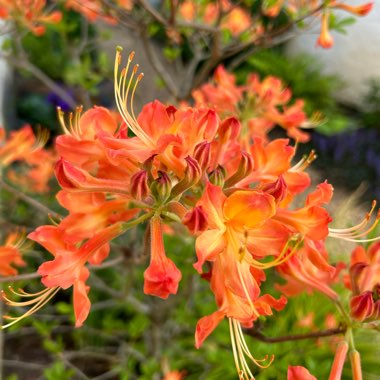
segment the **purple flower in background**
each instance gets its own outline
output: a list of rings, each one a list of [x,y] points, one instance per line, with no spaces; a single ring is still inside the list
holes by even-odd
[[[60,107],[64,112],[69,111],[73,108],[55,92],[49,92],[46,98],[47,102],[51,103],[52,105],[56,107]],[[72,99],[72,100],[75,104],[75,99],[73,90],[69,88],[68,88],[62,84],[60,84],[61,89],[66,92],[67,96]]]

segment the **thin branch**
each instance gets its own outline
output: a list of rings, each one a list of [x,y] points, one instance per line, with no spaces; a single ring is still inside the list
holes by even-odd
[[[302,334],[298,334],[290,335],[275,337],[268,337],[261,333],[261,332],[254,329],[249,329],[245,330],[246,334],[263,342],[270,343],[278,343],[282,342],[302,340],[309,339],[314,339],[322,337],[326,337],[343,334],[347,331],[347,326],[341,326],[341,327],[330,329],[313,332]]]
[[[4,277],[0,277],[0,283],[11,283],[20,281],[29,280],[41,277],[38,273],[29,273],[27,274],[23,274],[12,276]],[[90,265],[87,267],[91,270],[98,270],[107,268],[118,265],[120,263],[124,261],[123,257],[119,257],[112,260],[107,261],[100,265]]]
[[[0,180],[0,188],[2,188],[14,195],[16,197],[23,200],[24,201],[36,209],[47,215],[51,215],[54,217],[62,218],[60,214],[52,210],[38,201],[19,190],[8,184],[1,179]]]
[[[160,59],[155,52],[151,41],[147,36],[144,29],[141,33],[141,37],[143,44],[144,49],[150,63],[157,74],[164,83],[171,94],[177,101],[178,98],[178,91],[176,86],[173,80],[163,65]]]
[[[11,64],[17,68],[26,70],[27,71],[34,76],[39,80],[47,87],[62,99],[66,103],[70,106],[71,109],[75,109],[76,105],[75,101],[72,98],[69,94],[58,85],[40,69],[27,60],[16,56],[15,57],[7,56],[3,58],[8,60]]]

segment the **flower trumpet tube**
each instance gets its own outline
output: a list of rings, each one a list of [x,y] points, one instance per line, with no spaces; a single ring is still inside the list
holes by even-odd
[[[166,256],[164,248],[162,226],[160,215],[154,215],[150,222],[150,245],[151,257],[149,266],[144,273],[144,293],[166,299],[171,294],[176,294],[177,292],[179,282],[182,276],[180,271],[175,265],[173,261]]]

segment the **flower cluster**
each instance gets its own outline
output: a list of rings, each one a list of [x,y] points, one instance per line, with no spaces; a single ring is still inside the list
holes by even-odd
[[[198,107],[203,106],[213,107],[221,117],[232,116],[237,117],[242,125],[242,130],[238,139],[246,139],[249,147],[251,137],[257,136],[267,140],[267,134],[276,125],[281,127],[287,132],[288,136],[300,142],[305,142],[309,141],[309,135],[299,128],[311,128],[317,126],[320,116],[314,115],[309,121],[304,110],[304,101],[298,98],[294,103],[290,103],[292,96],[291,90],[285,86],[279,78],[270,76],[261,81],[256,73],[249,76],[245,85],[237,85],[235,76],[227,72],[223,66],[217,66],[212,82],[205,84],[193,91],[193,97]]]
[[[46,289],[27,301],[34,312],[47,303],[59,290],[73,287],[76,325],[80,326],[86,319],[91,307],[86,282],[90,274],[86,263],[99,264],[109,255],[110,241],[143,222],[147,223],[146,243],[150,248],[150,262],[144,273],[144,292],[164,299],[177,292],[182,273],[165,251],[163,232],[165,224],[182,223],[195,238],[196,261],[194,267],[210,284],[216,303],[215,312],[200,319],[196,327],[195,340],[197,349],[225,317],[229,321],[233,354],[239,378],[247,380],[254,378],[249,362],[263,368],[272,363],[273,357],[257,359],[251,354],[245,341],[242,328],[251,327],[260,316],[269,316],[285,307],[288,296],[301,288],[318,289],[334,300],[338,296],[329,287],[341,268],[329,264],[324,242],[328,236],[357,242],[377,225],[377,220],[368,227],[375,204],[363,221],[356,226],[343,230],[328,228],[332,219],[325,207],[331,200],[333,187],[325,181],[310,191],[310,178],[305,170],[315,157],[314,151],[293,165],[295,148],[288,139],[266,140],[266,133],[274,124],[281,124],[291,136],[304,136],[297,128],[306,119],[300,105],[286,107],[290,94],[275,77],[260,82],[255,76],[249,79],[247,86],[237,87],[231,75],[219,67],[216,76],[227,85],[201,88],[198,93],[206,98],[192,107],[174,108],[155,101],[144,106],[137,118],[133,108],[135,91],[144,75],[138,73],[138,65],[133,66],[134,52],[129,55],[126,66],[120,70],[122,55],[118,47],[115,62],[115,96],[120,117],[101,107],[95,107],[82,114],[81,107],[67,118],[59,109],[59,119],[65,133],[56,139],[56,148],[60,157],[54,171],[62,189],[57,195],[58,201],[69,213],[55,225],[41,226],[28,236],[53,254],[53,259],[42,264],[38,270]],[[285,294],[277,298],[270,294],[263,294],[261,285],[266,280],[266,270],[274,267],[289,283],[278,288]],[[234,106],[241,102],[244,91],[252,102],[245,105],[248,118],[244,119]],[[298,379],[307,370],[296,367],[290,370],[289,378]],[[302,203],[298,197],[306,191],[310,192]],[[6,298],[8,304],[23,305]],[[26,315],[13,319],[9,326]],[[247,121],[257,124],[253,130]]]

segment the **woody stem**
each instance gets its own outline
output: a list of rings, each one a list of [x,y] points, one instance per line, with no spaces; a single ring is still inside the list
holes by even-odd
[[[347,330],[347,326],[343,326],[331,329],[323,330],[302,334],[287,335],[283,336],[275,337],[268,337],[263,334],[259,331],[252,329],[245,330],[246,334],[259,340],[266,343],[277,343],[289,341],[293,341],[309,339],[316,339],[316,338],[332,336],[336,335],[345,334]]]

